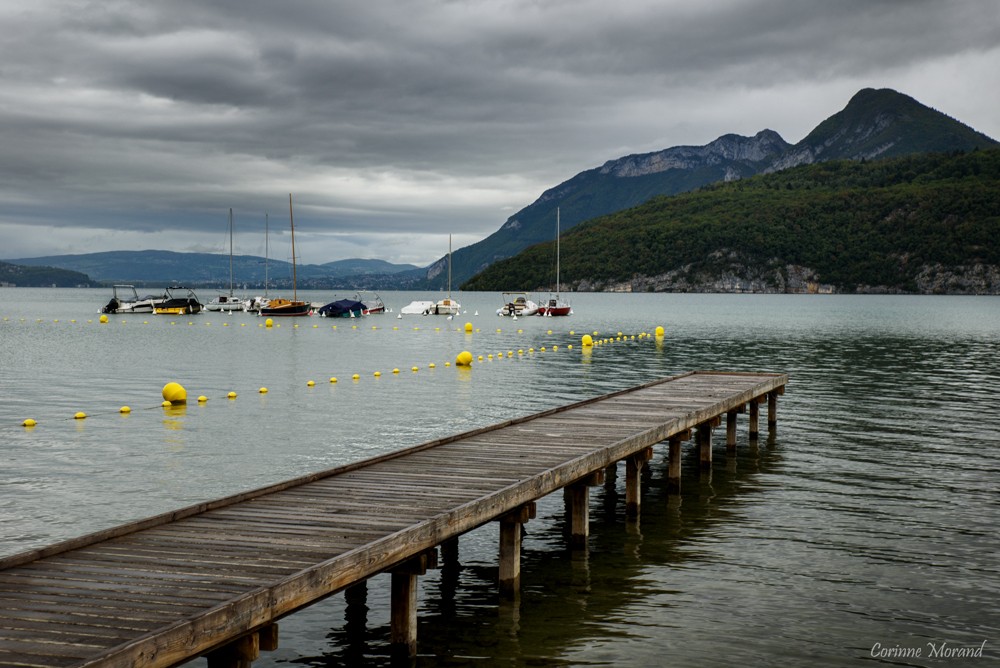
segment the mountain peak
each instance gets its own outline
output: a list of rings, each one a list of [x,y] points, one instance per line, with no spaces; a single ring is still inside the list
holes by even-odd
[[[995,146],[997,142],[950,117],[917,101],[911,97],[891,89],[866,88],[857,92],[843,109],[820,124],[805,138],[765,170],[771,172],[821,160],[886,158],[920,153],[965,150]]]

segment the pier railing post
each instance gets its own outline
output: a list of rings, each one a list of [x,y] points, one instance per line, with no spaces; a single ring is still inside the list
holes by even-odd
[[[522,525],[536,516],[536,505],[533,501],[521,506],[499,518],[500,530],[499,569],[499,584],[501,597],[509,599],[516,598],[519,593],[520,573],[520,558],[522,531]]]
[[[417,645],[417,577],[426,573],[427,569],[437,567],[437,553],[436,548],[424,552],[391,569],[391,598],[390,637],[391,651],[395,656],[415,657]]]
[[[652,457],[652,447],[642,450],[626,458],[626,517],[635,518],[639,516],[641,501],[641,471],[643,467]]]

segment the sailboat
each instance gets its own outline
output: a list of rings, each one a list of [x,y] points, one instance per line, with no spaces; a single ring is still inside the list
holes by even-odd
[[[259,315],[269,317],[302,316],[310,316],[311,308],[311,303],[297,300],[297,285],[294,234],[294,220],[292,210],[292,195],[289,193],[289,208],[291,233],[293,279],[293,299],[275,298],[268,301],[267,305],[260,308]]]
[[[265,247],[264,270],[265,274],[264,281],[264,296],[258,295],[246,300],[245,305],[245,312],[259,313],[260,309],[269,303],[268,290],[269,233],[269,214],[265,211]]]
[[[560,210],[557,206],[557,216],[556,239],[557,243],[556,266],[556,289],[554,297],[551,292],[548,300],[545,305],[540,306],[537,313],[542,316],[569,316],[572,312],[572,307],[568,304],[560,300],[560,215]]]
[[[451,292],[452,256],[452,241],[450,233],[449,235],[448,273],[448,296],[444,299],[437,301],[431,310],[431,314],[438,315],[454,315],[460,313],[460,304],[451,298]]]
[[[205,309],[209,311],[224,311],[231,312],[237,310],[245,310],[245,301],[234,296],[233,267],[233,213],[230,207],[229,212],[230,259],[230,286],[228,295],[221,294],[213,299],[205,305]]]

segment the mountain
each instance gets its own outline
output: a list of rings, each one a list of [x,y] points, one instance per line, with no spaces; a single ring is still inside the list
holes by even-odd
[[[3,262],[0,262],[0,285],[7,285],[19,287],[92,287],[96,285],[87,275],[77,272],[50,266],[28,266]]]
[[[181,284],[193,287],[210,286],[229,286],[230,255],[149,250],[139,251],[114,251],[86,254],[51,256],[10,260],[14,263],[27,266],[49,266],[85,273],[98,282],[161,286],[169,284]],[[297,265],[296,272],[300,287],[327,288],[332,287],[362,288],[371,286],[354,284],[354,278],[361,280],[370,275],[383,276],[418,270],[414,265],[398,265],[379,260],[350,259],[316,265]],[[237,285],[263,286],[266,272],[268,284],[276,288],[291,286],[292,267],[288,262],[247,255],[233,255],[233,278]]]
[[[702,147],[682,146],[651,153],[623,157],[582,173],[543,193],[540,198],[509,218],[500,229],[482,241],[453,252],[453,283],[461,284],[497,260],[511,256],[539,242],[551,240],[555,234],[555,209],[560,207],[563,232],[586,220],[632,207],[657,196],[687,192],[711,183],[729,181],[827,160],[884,158],[938,151],[968,150],[998,146],[997,142],[942,113],[925,106],[910,97],[889,89],[863,89],[853,96],[844,109],[822,122],[800,142],[791,146],[775,132],[766,129],[753,137],[726,135]],[[432,264],[427,271],[428,284],[439,288],[446,279],[447,257]]]
[[[1000,148],[920,155],[874,161],[827,161],[706,187],[695,192],[653,199],[643,205],[582,223],[561,238],[561,277],[564,290],[715,292],[823,292],[1000,294],[1000,175]],[[494,264],[461,287],[470,290],[548,290],[554,245],[551,241]]]

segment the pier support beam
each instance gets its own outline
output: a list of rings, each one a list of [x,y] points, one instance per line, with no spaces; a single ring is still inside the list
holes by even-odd
[[[582,549],[586,548],[589,532],[589,487],[602,485],[604,481],[605,470],[601,469],[565,487],[571,526],[570,544],[573,549]]]
[[[699,448],[699,454],[700,464],[702,468],[710,468],[712,463],[712,429],[721,422],[721,418],[717,417],[697,425],[696,431],[696,438]]]
[[[520,560],[522,529],[523,524],[536,516],[536,506],[535,502],[529,502],[499,518],[500,530],[499,569],[499,585],[501,598],[514,599],[519,595],[520,571]]]
[[[769,435],[773,435],[776,434],[777,419],[777,402],[778,396],[784,394],[784,386],[783,386],[778,388],[778,389],[767,394],[768,408],[768,425]]]
[[[626,458],[626,517],[635,518],[639,516],[641,501],[641,472],[643,467],[652,457],[652,447],[642,450]]]
[[[681,488],[681,446],[682,442],[690,438],[690,430],[673,435],[669,439],[667,486],[668,494],[680,494]]]
[[[259,657],[260,644],[259,635],[255,632],[241,637],[206,655],[207,663],[209,668],[251,668],[252,662]]]
[[[441,556],[441,562],[443,567],[450,568],[460,566],[459,553],[459,538],[455,537],[444,541],[440,544]]]
[[[737,415],[739,410],[727,411],[726,436],[726,440],[727,452],[732,453],[736,451],[737,445]]]
[[[391,595],[390,640],[392,655],[403,657],[412,657],[416,655],[417,641],[417,578],[429,569],[437,566],[437,549],[431,549],[412,558],[391,570]]]
[[[757,440],[759,437],[759,404],[763,397],[758,397],[751,400],[749,407],[749,431],[748,435],[750,440]]]

